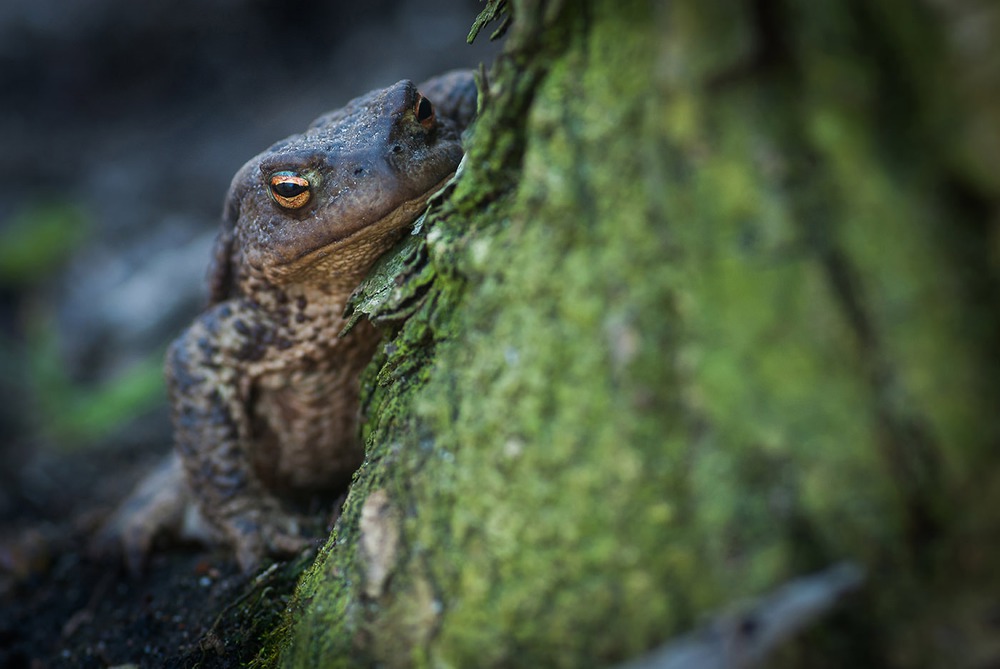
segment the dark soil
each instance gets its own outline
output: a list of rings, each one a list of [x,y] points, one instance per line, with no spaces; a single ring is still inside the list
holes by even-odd
[[[314,553],[312,548],[292,562],[274,564],[249,577],[242,574],[228,555],[199,546],[163,546],[154,554],[142,575],[128,574],[116,555],[98,556],[92,549],[93,529],[111,507],[98,500],[95,495],[78,485],[67,487],[67,495],[51,506],[66,510],[61,520],[40,521],[27,516],[7,519],[0,542],[0,667],[33,669],[132,665],[142,667],[240,667],[257,656],[266,635],[280,622],[299,574]],[[48,464],[46,470],[57,479],[76,471],[76,484],[94,483],[94,490],[116,488],[106,479],[120,475],[125,483],[146,464],[142,458],[133,464],[106,451],[102,453],[110,467],[74,466],[100,451],[88,450],[86,454],[73,454]]]
[[[259,608],[253,608],[241,597],[249,591],[248,580],[238,574],[230,562],[195,552],[166,552],[155,557],[147,573],[139,579],[130,578],[110,564],[90,560],[73,550],[63,553],[47,572],[27,578],[6,594],[0,618],[0,666],[15,668],[104,667],[126,665],[157,667],[240,667],[253,658],[260,647],[261,637],[248,638],[245,631],[278,622],[277,612],[282,611],[294,581],[286,579],[278,590],[269,590],[266,595],[272,614],[262,613]]]
[[[199,545],[164,545],[157,548],[142,574],[128,574],[118,554],[95,551],[94,532],[130,489],[131,484],[157,463],[170,432],[166,428],[158,448],[128,442],[143,435],[142,423],[160,426],[164,419],[158,411],[121,428],[123,433],[99,444],[68,453],[54,453],[40,443],[31,460],[15,470],[22,475],[2,491],[7,504],[15,509],[0,521],[0,667],[33,669],[83,667],[241,667],[256,657],[266,637],[281,622],[299,574],[309,564],[325,530],[318,528],[314,544],[294,560],[267,565],[255,574],[243,575],[228,554]]]

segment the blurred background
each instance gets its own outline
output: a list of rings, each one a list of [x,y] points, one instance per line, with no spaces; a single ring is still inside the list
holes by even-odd
[[[449,69],[490,63],[498,48],[483,36],[471,47],[464,40],[482,4],[474,0],[371,1],[269,0],[87,0],[11,0],[0,5],[0,383],[0,548],[27,527],[43,532],[91,507],[106,512],[169,447],[170,431],[161,369],[163,350],[204,304],[204,275],[224,196],[233,174],[250,157],[352,97],[405,78],[419,80]]]

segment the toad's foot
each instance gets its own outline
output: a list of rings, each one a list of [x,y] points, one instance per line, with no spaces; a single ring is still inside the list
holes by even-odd
[[[99,530],[91,545],[93,551],[99,554],[108,554],[120,551],[130,573],[136,575],[142,572],[155,541],[160,537],[205,543],[211,543],[213,532],[196,509],[185,480],[180,460],[175,454],[171,454],[155,470],[142,480]]]
[[[265,557],[282,558],[290,557],[300,552],[310,543],[309,538],[302,534],[304,522],[294,515],[283,511],[275,500],[265,500],[264,504],[256,508],[245,510],[220,522],[228,543],[233,547],[239,564],[244,573],[254,572]]]

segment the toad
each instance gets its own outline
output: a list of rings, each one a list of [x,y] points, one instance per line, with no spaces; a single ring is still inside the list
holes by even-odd
[[[209,273],[210,305],[168,349],[166,369],[176,446],[173,456],[139,485],[106,525],[103,535],[122,542],[127,563],[133,570],[141,566],[156,537],[165,532],[198,536],[230,547],[244,571],[253,570],[263,558],[287,556],[305,547],[304,522],[294,502],[342,494],[363,458],[358,416],[359,376],[378,344],[378,333],[365,321],[343,336],[345,303],[377,258],[396,242],[425,208],[428,198],[453,175],[463,154],[459,136],[475,113],[476,88],[471,73],[465,71],[448,73],[417,86],[407,80],[369,93],[317,119],[304,133],[287,138],[244,164],[231,183]]]

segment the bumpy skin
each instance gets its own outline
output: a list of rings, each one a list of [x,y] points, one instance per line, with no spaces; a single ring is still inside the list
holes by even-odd
[[[416,86],[407,81],[367,94],[316,120],[305,133],[289,137],[251,160],[234,176],[210,274],[211,305],[169,349],[166,367],[180,464],[167,464],[124,506],[115,524],[132,565],[141,559],[158,531],[179,527],[185,515],[181,500],[192,500],[219,540],[233,548],[243,569],[252,570],[265,555],[284,556],[301,548],[300,520],[285,503],[319,494],[328,497],[343,491],[364,455],[358,434],[358,376],[377,346],[377,332],[365,321],[341,338],[345,302],[377,258],[399,238],[424,208],[427,198],[453,174],[461,158],[460,133],[474,115],[476,90],[470,72],[453,72]],[[274,173],[302,175],[310,184],[309,202],[295,210],[280,206],[268,182]],[[435,114],[429,121],[417,89],[433,103]]]

